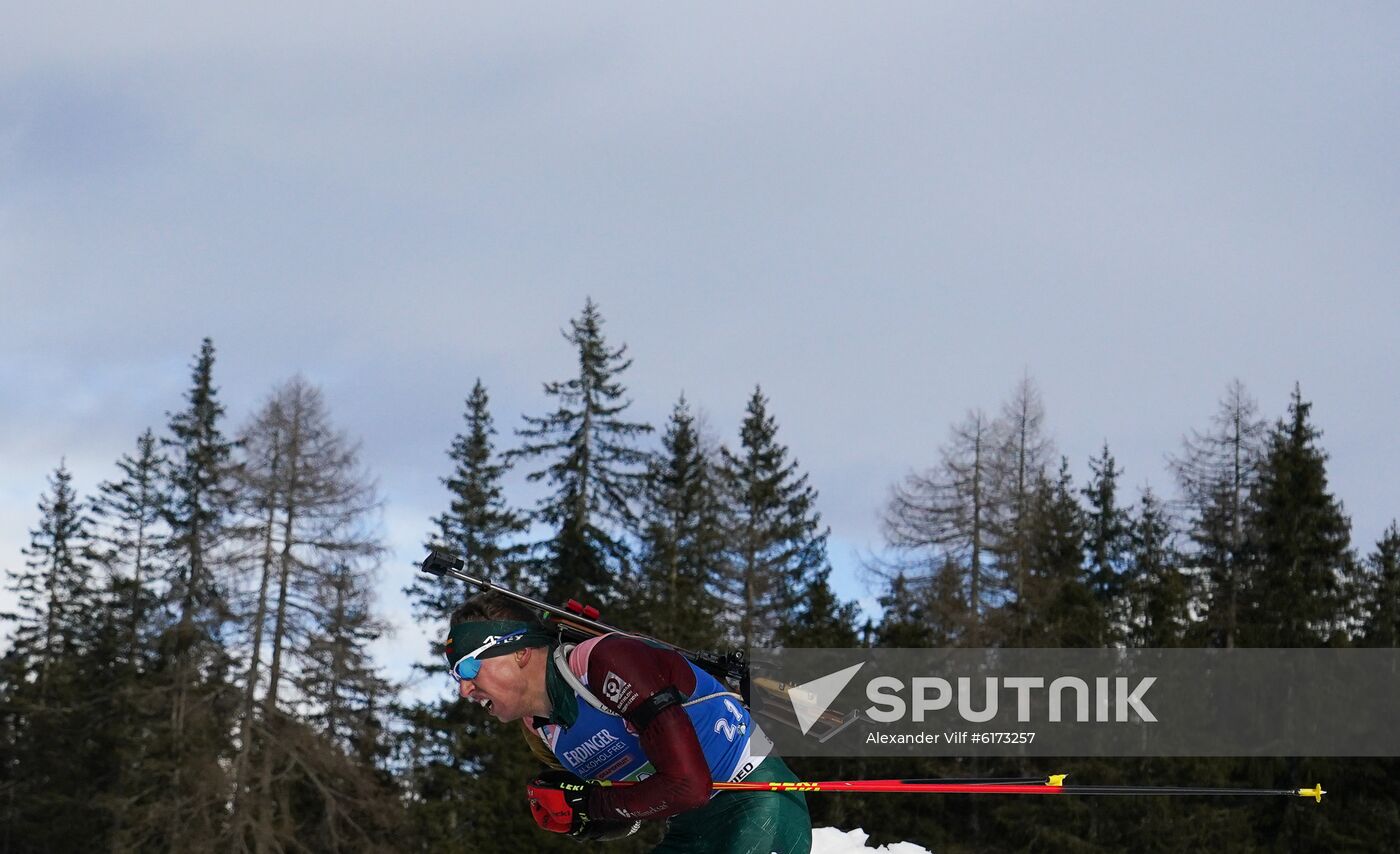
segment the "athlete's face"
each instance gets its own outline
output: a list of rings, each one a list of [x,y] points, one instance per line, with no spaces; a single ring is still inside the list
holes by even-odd
[[[544,710],[540,710],[540,698],[545,697],[542,649],[524,649],[511,654],[482,659],[477,677],[459,681],[459,696],[483,705],[489,713],[503,722],[519,719],[527,715],[548,715],[547,698]]]

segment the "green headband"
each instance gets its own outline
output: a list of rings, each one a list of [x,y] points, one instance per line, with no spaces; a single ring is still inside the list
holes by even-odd
[[[546,628],[520,621],[466,621],[452,626],[442,651],[450,664],[455,663],[457,657],[465,655],[483,645],[492,636],[499,637],[522,631],[523,633],[507,641],[495,644],[478,655],[483,659],[509,654],[519,649],[535,647],[548,647],[557,642],[557,636]]]

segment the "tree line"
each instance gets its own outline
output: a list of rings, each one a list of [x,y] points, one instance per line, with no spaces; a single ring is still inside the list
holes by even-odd
[[[1228,387],[1212,424],[1188,435],[1169,461],[1176,494],[1125,500],[1121,471],[1106,442],[1081,485],[1052,445],[1037,387],[1026,377],[994,417],[975,409],[951,429],[935,460],[893,485],[880,513],[885,548],[865,563],[883,612],[868,619],[834,593],[817,490],[784,444],[768,397],[756,386],[732,441],[714,437],[682,394],[660,430],[629,415],[627,347],[609,344],[600,310],[590,299],[564,332],[577,372],[544,385],[547,411],[525,416],[503,443],[482,380],[472,388],[448,456],[443,512],[428,521],[424,544],[461,554],[471,572],[556,601],[575,598],[600,606],[610,621],[693,648],[788,646],[1394,646],[1400,629],[1400,533],[1394,523],[1365,557],[1352,549],[1349,519],[1328,486],[1320,433],[1298,388],[1282,418],[1268,423],[1240,382]],[[523,803],[523,783],[537,767],[517,731],[456,700],[432,648],[416,669],[443,684],[440,699],[408,702],[370,659],[369,646],[386,628],[373,611],[372,589],[385,549],[376,523],[381,501],[354,442],[334,425],[320,391],[299,376],[275,388],[238,429],[228,426],[214,379],[214,345],[206,339],[193,363],[189,390],[160,433],[147,429],[92,496],[78,496],[62,462],[41,497],[23,567],[7,573],[17,600],[0,674],[0,852],[90,848],[179,851],[572,850],[573,843],[536,830]],[[1353,781],[1355,795],[1322,817],[1255,804],[984,804],[903,796],[810,798],[817,822],[866,827],[879,840],[915,839],[950,850],[1083,850],[1359,846],[1400,832],[1389,784],[1400,776],[1391,760],[1076,760],[1077,775],[1101,781],[1189,774],[1192,782],[1289,785],[1306,769]],[[793,760],[799,773],[827,777],[1042,772],[1034,760]],[[406,586],[417,619],[439,636],[464,588],[422,575]],[[538,485],[533,505],[511,501],[505,484],[512,470]],[[654,829],[613,849],[644,850],[658,835]]]
[[[394,693],[369,660],[367,646],[383,629],[371,610],[370,579],[383,550],[372,518],[379,501],[354,443],[333,427],[320,391],[298,377],[276,388],[235,434],[229,433],[213,376],[214,348],[206,339],[197,355],[183,406],[170,414],[163,434],[145,430],[92,497],[79,497],[62,462],[50,479],[21,569],[8,572],[17,599],[9,646],[0,665],[0,850],[274,850],[354,847],[382,837],[395,819],[396,789],[382,736]]]

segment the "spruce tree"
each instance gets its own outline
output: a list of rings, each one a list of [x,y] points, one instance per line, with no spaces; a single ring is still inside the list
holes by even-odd
[[[1351,580],[1350,524],[1339,501],[1329,492],[1326,473],[1327,455],[1316,445],[1321,433],[1310,423],[1311,403],[1304,401],[1296,385],[1286,418],[1279,421],[1270,434],[1256,485],[1250,497],[1249,546],[1255,565],[1240,633],[1248,645],[1276,647],[1312,646],[1337,641],[1348,605],[1342,597]]]
[[[1059,647],[1094,647],[1103,645],[1107,630],[1104,612],[1092,593],[1090,576],[1083,563],[1085,522],[1083,510],[1075,497],[1067,459],[1062,458],[1058,474],[1053,480],[1043,479],[1036,485],[1030,509],[1027,536],[1027,576],[1023,595],[1012,603],[1011,637],[1020,645]]]
[[[509,467],[495,453],[493,437],[496,433],[485,387],[478,378],[466,402],[464,416],[466,430],[453,438],[448,454],[453,463],[452,473],[441,480],[451,495],[447,510],[432,519],[435,528],[426,546],[443,548],[462,558],[469,573],[482,578],[488,578],[513,589],[522,583],[527,546],[521,541],[528,528],[528,520],[506,503],[501,482]],[[460,581],[419,575],[403,590],[412,600],[417,620],[431,624],[437,633],[463,596]]]
[[[387,632],[388,625],[373,613],[373,574],[347,561],[339,561],[319,574],[309,600],[314,607],[315,632],[306,645],[307,665],[293,680],[305,706],[304,719],[314,724],[330,741],[352,755],[358,754],[370,765],[379,748],[375,735],[383,728],[379,718],[393,686],[380,675],[370,655],[370,646]]]
[[[855,602],[842,602],[830,585],[831,566],[818,567],[802,590],[797,607],[791,618],[779,626],[775,639],[780,646],[792,648],[847,648],[861,645],[857,625],[859,609]]]
[[[131,819],[117,845],[133,847],[160,846],[177,850],[210,847],[223,835],[227,795],[226,774],[234,696],[227,674],[232,662],[222,642],[231,614],[226,597],[228,544],[236,501],[233,478],[235,443],[224,436],[221,424],[225,412],[213,382],[214,347],[206,337],[192,369],[185,409],[170,415],[169,436],[161,441],[168,458],[160,490],[168,495],[162,511],[169,535],[161,562],[165,569],[162,610],[167,614],[148,687],[164,708],[153,718],[150,743],[134,773],[148,784],[131,804]]]
[[[881,620],[876,629],[875,646],[894,648],[915,648],[937,646],[935,634],[930,628],[927,612],[928,582],[914,583],[902,572],[897,572],[890,580],[886,592],[876,600],[882,607]]]
[[[688,404],[683,395],[674,407],[662,441],[662,450],[649,469],[643,504],[637,585],[629,603],[629,625],[687,648],[710,648],[719,643],[718,621],[723,606],[716,593],[724,551],[723,510],[713,465]]]
[[[1366,611],[1363,635],[1367,646],[1392,647],[1400,646],[1400,528],[1393,520],[1367,560],[1369,572],[1364,597]]]
[[[723,448],[721,470],[729,518],[729,558],[726,562],[725,590],[736,640],[744,647],[762,647],[773,641],[780,626],[797,618],[800,597],[826,567],[826,541],[829,533],[815,508],[817,494],[805,473],[800,473],[797,461],[788,461],[788,448],[777,441],[777,420],[767,412],[768,401],[757,386],[747,405],[737,453]]]
[[[1151,648],[1179,647],[1184,644],[1189,626],[1189,608],[1192,591],[1191,579],[1182,570],[1180,556],[1175,546],[1175,535],[1168,509],[1148,488],[1143,494],[1130,528],[1130,546],[1124,592],[1127,600],[1127,640],[1131,646]]]
[[[137,438],[135,454],[123,454],[116,463],[122,475],[117,479],[101,483],[94,505],[94,517],[103,524],[101,533],[102,561],[111,574],[113,606],[124,614],[125,634],[123,641],[129,663],[136,669],[149,646],[148,634],[154,618],[155,600],[152,581],[162,570],[157,564],[160,556],[167,553],[167,531],[163,523],[166,511],[166,495],[161,489],[161,475],[167,462],[161,453],[154,433],[148,429]]]
[[[78,650],[87,625],[97,611],[98,586],[93,576],[92,520],[73,487],[71,474],[62,462],[49,479],[49,492],[39,498],[40,523],[30,534],[30,545],[24,549],[27,570],[12,574],[9,589],[18,596],[16,612],[3,615],[15,623],[11,641],[13,655],[17,656],[42,690],[47,672],[53,663]]]
[[[204,641],[217,641],[229,613],[219,574],[219,549],[227,540],[236,498],[233,477],[235,443],[224,436],[221,426],[225,411],[213,382],[214,349],[211,339],[205,338],[193,368],[191,386],[186,396],[187,408],[170,416],[170,436],[161,442],[170,451],[167,476],[170,499],[165,508],[165,519],[171,530],[169,545],[174,561],[170,593],[177,606],[178,642],[187,649]]]
[[[1099,457],[1090,459],[1091,480],[1081,493],[1087,503],[1085,510],[1085,545],[1091,588],[1102,609],[1109,617],[1109,636],[1103,639],[1107,643],[1121,637],[1122,619],[1123,574],[1130,545],[1130,521],[1127,511],[1118,504],[1117,493],[1118,481],[1122,474],[1105,441]]]
[[[16,612],[4,615],[14,623],[10,649],[0,666],[0,713],[7,742],[0,774],[5,789],[0,808],[5,844],[13,850],[73,850],[89,845],[106,845],[112,816],[103,799],[119,771],[110,748],[109,690],[115,687],[110,641],[103,629],[106,610],[94,569],[91,521],[72,484],[72,474],[61,463],[49,480],[49,491],[39,499],[40,524],[31,531],[25,570],[12,574],[10,589],[17,594]]]
[[[167,461],[152,430],[147,429],[137,438],[134,453],[123,454],[117,461],[118,478],[101,483],[94,504],[94,515],[100,522],[101,561],[107,572],[106,608],[95,629],[102,636],[103,661],[93,662],[93,669],[107,669],[102,699],[110,755],[117,770],[102,799],[112,812],[114,838],[120,838],[136,814],[131,807],[147,785],[137,770],[146,767],[149,746],[145,734],[164,723],[164,714],[149,681],[161,615],[156,579],[168,578],[168,529],[164,522],[168,499],[161,485]]]
[[[407,766],[407,820],[415,847],[422,850],[469,850],[473,838],[489,838],[502,848],[531,849],[533,827],[509,809],[517,801],[519,782],[538,770],[538,762],[527,750],[519,728],[488,719],[480,709],[457,698],[435,642],[428,660],[415,665],[440,691],[440,696],[398,707],[396,712],[403,721],[396,748]],[[528,566],[528,546],[521,543],[530,522],[506,502],[502,483],[510,462],[496,454],[493,437],[496,433],[485,388],[478,380],[466,402],[465,431],[454,438],[448,455],[454,466],[443,482],[450,495],[447,509],[433,519],[435,528],[426,545],[443,547],[465,558],[468,572],[512,586],[527,586],[534,580]],[[459,582],[420,576],[404,589],[412,600],[415,616],[433,638],[443,637],[451,612],[468,595]]]
[[[539,501],[532,518],[553,532],[539,547],[545,563],[543,588],[551,600],[571,596],[607,606],[616,599],[618,581],[630,568],[629,538],[637,522],[634,505],[641,492],[648,456],[633,444],[653,428],[646,424],[625,419],[630,403],[620,377],[630,365],[625,345],[610,349],[603,333],[604,320],[591,298],[563,336],[577,350],[578,374],[569,380],[545,383],[544,393],[558,403],[555,411],[542,416],[525,416],[526,426],[516,432],[526,442],[508,456],[512,460],[532,461],[543,465],[528,475],[530,482],[544,481],[553,490]]]
[[[473,711],[448,692],[456,686],[446,677],[436,641],[427,660],[414,665],[434,683],[440,682],[443,696],[403,706],[397,712],[406,723],[396,749],[412,757],[408,764],[408,820],[419,848],[438,850],[457,844],[471,825],[471,811],[483,808],[482,783],[491,773],[522,779],[534,766],[523,764],[524,748],[516,732],[493,721],[475,720]],[[506,504],[501,481],[509,467],[495,452],[493,437],[496,433],[485,387],[478,378],[464,406],[465,431],[454,437],[447,456],[454,462],[451,474],[441,479],[450,494],[448,508],[432,520],[435,528],[425,545],[444,548],[463,558],[470,573],[514,586],[522,583],[526,548],[518,542],[529,522]],[[466,597],[460,582],[418,576],[403,590],[412,600],[415,616],[433,638],[443,637],[451,612]],[[515,761],[501,762],[505,753]]]

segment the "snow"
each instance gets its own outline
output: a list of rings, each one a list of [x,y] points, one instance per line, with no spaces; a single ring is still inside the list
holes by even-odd
[[[858,852],[882,852],[882,854],[932,854],[928,849],[910,842],[901,842],[869,848],[866,844],[869,834],[859,828],[848,831],[830,827],[813,828],[811,854],[854,854]]]

